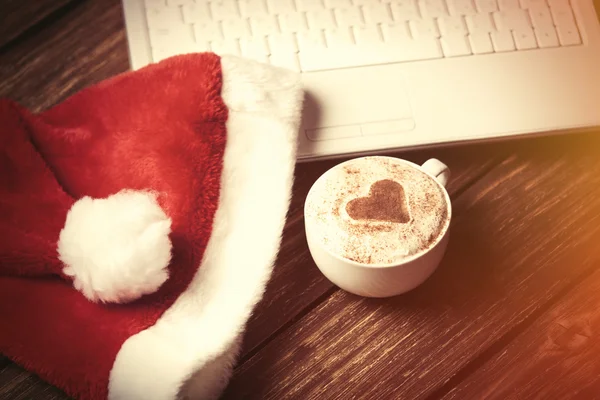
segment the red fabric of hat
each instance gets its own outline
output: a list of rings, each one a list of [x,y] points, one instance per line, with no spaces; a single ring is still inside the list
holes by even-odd
[[[0,352],[78,399],[216,398],[227,383],[246,321],[261,296],[277,252],[287,210],[295,160],[295,148],[303,95],[297,74],[244,59],[204,53],[179,56],[110,79],[82,91],[49,110],[37,115],[7,100],[0,101],[0,322]]]

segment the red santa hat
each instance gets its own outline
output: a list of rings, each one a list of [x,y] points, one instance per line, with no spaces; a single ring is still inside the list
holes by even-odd
[[[246,321],[261,296],[277,252],[289,202],[302,97],[299,77],[295,73],[242,59],[205,53],[174,57],[134,72],[125,73],[82,91],[49,110],[36,116],[11,101],[0,101],[0,318],[0,352],[74,397],[84,399],[216,398],[227,383]]]

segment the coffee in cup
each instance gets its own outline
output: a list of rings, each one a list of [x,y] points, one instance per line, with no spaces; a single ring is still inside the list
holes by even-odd
[[[440,244],[445,250],[445,240],[450,220],[450,200],[443,185],[449,172],[446,166],[437,160],[430,160],[422,167],[403,160],[391,157],[372,156],[354,159],[333,167],[317,180],[308,194],[305,205],[305,224],[311,254],[324,274],[340,286],[336,280],[337,275],[345,276],[342,280],[342,286],[347,280],[354,281],[348,274],[355,270],[389,268],[405,266],[414,260],[418,260]],[[396,294],[415,284],[415,278],[423,276],[425,271],[420,271],[395,286],[389,281],[385,290],[377,290],[382,284],[372,285],[367,278],[363,288],[354,283],[347,290],[358,294],[380,297]],[[330,255],[318,261],[321,253]],[[337,266],[323,265],[332,263]]]

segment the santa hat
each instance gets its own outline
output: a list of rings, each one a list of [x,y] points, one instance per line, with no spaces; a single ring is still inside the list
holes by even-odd
[[[302,97],[298,74],[244,59],[205,53],[174,57],[133,72],[125,73],[82,91],[46,112],[34,115],[11,101],[0,101],[0,317],[0,352],[74,397],[84,399],[122,399],[216,398],[226,385],[234,363],[244,325],[261,296],[277,252],[289,202]]]

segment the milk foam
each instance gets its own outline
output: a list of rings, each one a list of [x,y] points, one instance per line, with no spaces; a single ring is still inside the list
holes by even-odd
[[[367,264],[389,264],[398,262],[405,258],[429,247],[440,235],[447,219],[447,204],[443,191],[431,177],[419,170],[407,164],[388,157],[363,157],[333,168],[321,177],[314,185],[306,201],[306,223],[315,239],[331,252],[348,259]],[[372,184],[383,179],[390,179],[401,184],[404,188],[410,219],[405,223],[371,220],[354,220],[347,213],[346,204],[356,198],[368,196]]]

